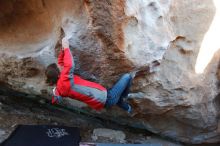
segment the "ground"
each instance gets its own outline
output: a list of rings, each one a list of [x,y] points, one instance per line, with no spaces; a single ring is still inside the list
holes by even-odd
[[[104,128],[116,130],[120,131],[126,135],[125,142],[128,143],[160,143],[164,146],[177,146],[181,145],[173,142],[170,142],[161,138],[157,137],[151,133],[146,131],[130,129],[130,128],[122,126],[91,117],[79,113],[75,113],[65,109],[60,108],[56,106],[51,105],[45,101],[41,101],[41,103],[33,102],[35,101],[23,98],[15,97],[0,96],[0,142],[7,138],[10,133],[15,129],[17,125],[22,124],[43,124],[62,125],[75,127],[79,127],[81,133],[82,141],[87,142],[96,142],[103,143],[101,142],[114,143],[118,143],[117,139],[111,139],[107,137],[99,137],[95,141],[92,137],[94,129],[100,128]],[[107,130],[105,129],[103,132]]]

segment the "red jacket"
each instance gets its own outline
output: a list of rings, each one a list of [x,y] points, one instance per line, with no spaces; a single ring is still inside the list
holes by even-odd
[[[99,84],[82,79],[80,76],[74,75],[74,61],[71,52],[69,48],[67,48],[63,50],[65,51],[61,51],[58,57],[58,64],[63,68],[62,70],[56,86],[55,92],[55,96],[67,97],[81,101],[87,104],[91,107],[97,110],[101,110],[104,106],[107,98],[107,92],[106,88],[105,88]]]

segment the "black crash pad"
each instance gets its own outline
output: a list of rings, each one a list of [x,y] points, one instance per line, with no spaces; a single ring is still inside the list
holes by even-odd
[[[12,133],[7,140],[4,141],[0,146],[78,146],[80,141],[80,133],[78,128],[72,127],[61,126],[43,125],[19,125]]]

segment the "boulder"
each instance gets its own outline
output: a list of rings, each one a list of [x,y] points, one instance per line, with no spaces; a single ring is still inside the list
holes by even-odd
[[[45,69],[49,64],[57,61],[57,55],[60,49],[61,27],[70,39],[71,50],[76,64],[75,73],[80,75],[85,78],[99,83],[108,88],[112,86],[120,76],[136,67],[140,67],[157,59],[161,64],[153,74],[144,75],[135,79],[132,88],[133,95],[130,101],[134,108],[134,112],[132,116],[127,114],[116,107],[100,112],[96,112],[90,109],[84,104],[79,106],[78,102],[71,100],[65,100],[64,106],[75,107],[88,112],[88,111],[98,116],[131,126],[148,130],[154,133],[187,143],[213,143],[220,142],[219,117],[220,105],[219,82],[219,60],[220,54],[217,50],[213,51],[210,59],[203,68],[205,69],[203,73],[196,73],[197,64],[203,64],[204,58],[196,60],[202,49],[206,50],[204,54],[209,54],[209,48],[213,48],[220,49],[218,45],[209,47],[202,44],[207,40],[206,33],[212,35],[208,32],[214,27],[217,21],[219,12],[219,5],[217,0],[189,1],[180,1],[172,0],[160,1],[152,0],[148,1],[140,0],[124,0],[120,1],[98,0],[80,0],[76,1],[66,0],[43,0],[39,1],[31,0],[22,0],[18,1],[9,0],[0,2],[0,82],[2,89],[10,89],[24,93],[30,97],[35,98],[43,97],[49,99],[51,98],[51,88],[45,84],[45,78],[44,73]],[[210,41],[215,40],[214,37]]]
[[[124,132],[117,130],[108,129],[104,128],[98,128],[93,130],[92,139],[94,141],[101,140],[105,141],[106,140],[107,142],[111,141],[117,143],[123,143],[127,142],[125,140],[126,136]]]

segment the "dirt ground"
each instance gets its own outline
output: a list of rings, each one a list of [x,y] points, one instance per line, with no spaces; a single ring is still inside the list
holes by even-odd
[[[49,104],[44,101],[43,100],[40,104],[27,99],[16,97],[12,97],[0,96],[0,143],[9,136],[11,132],[15,129],[17,125],[22,124],[26,124],[30,125],[35,124],[39,125],[40,124],[60,125],[67,126],[76,127],[80,128],[81,136],[83,142],[114,143],[118,143],[113,139],[103,138],[99,138],[95,140],[92,137],[94,129],[100,128],[104,128],[123,131],[122,132],[126,135],[125,142],[126,143],[158,143],[162,144],[164,146],[180,146],[180,144],[174,143],[156,136],[146,131],[142,131],[132,129],[112,123],[107,122],[100,119],[98,119],[77,113],[72,112],[58,107],[52,106],[47,106],[51,104]]]

